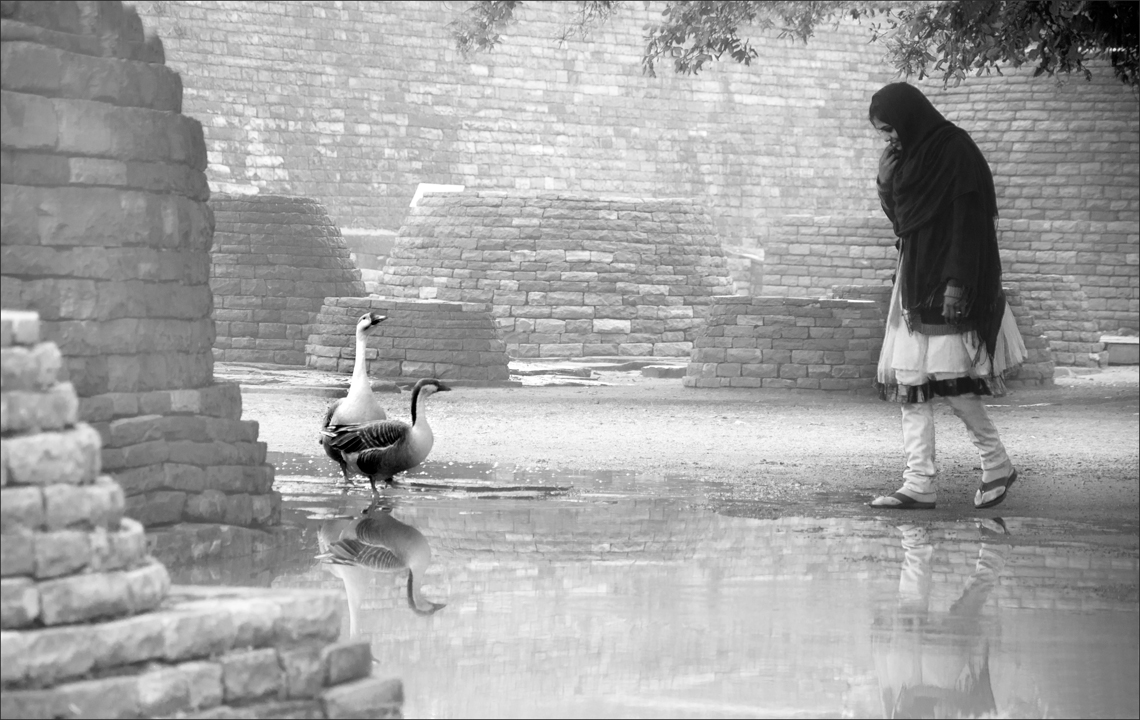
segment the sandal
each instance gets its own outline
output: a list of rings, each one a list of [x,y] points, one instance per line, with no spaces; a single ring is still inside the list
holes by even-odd
[[[914,498],[899,491],[895,491],[889,495],[877,497],[869,503],[869,507],[891,509],[935,509],[935,501],[921,501]]]
[[[1008,494],[1009,489],[1018,477],[1017,471],[1013,470],[1007,477],[987,482],[983,482],[976,493],[974,504],[976,509],[983,509],[993,507],[1003,502]],[[996,495],[991,495],[996,491],[998,491]]]

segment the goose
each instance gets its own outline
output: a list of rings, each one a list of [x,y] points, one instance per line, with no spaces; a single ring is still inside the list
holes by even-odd
[[[388,417],[373,394],[367,370],[366,349],[366,336],[369,331],[387,318],[374,313],[364,313],[358,320],[355,331],[356,341],[354,368],[347,396],[331,403],[325,415],[319,440],[327,455],[339,465],[346,485],[351,484],[347,465],[339,453],[332,450],[328,444],[329,437],[323,432],[334,426],[365,423],[384,420]]]
[[[413,387],[411,402],[411,424],[396,420],[388,420],[346,425],[330,425],[323,432],[330,457],[335,451],[348,470],[362,474],[369,478],[374,496],[379,494],[375,483],[379,479],[391,485],[396,474],[414,468],[424,461],[433,447],[434,436],[423,412],[417,412],[419,401],[439,391],[450,391],[450,387],[436,379],[421,379]]]
[[[374,499],[372,504],[356,520],[336,519],[323,523],[317,536],[321,553],[316,557],[344,581],[349,604],[350,636],[356,636],[360,630],[358,614],[369,579],[374,572],[408,570],[407,601],[410,608],[419,615],[429,616],[446,606],[428,600],[422,596],[420,584],[422,576],[431,561],[431,550],[424,536],[415,528],[394,518],[389,507],[379,507],[378,499]]]

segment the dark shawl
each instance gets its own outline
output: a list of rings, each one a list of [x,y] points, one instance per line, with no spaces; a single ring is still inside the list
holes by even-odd
[[[893,83],[876,92],[872,99],[869,114],[898,130],[902,151],[889,187],[881,189],[898,237],[901,241],[900,296],[909,327],[932,334],[977,331],[992,358],[1005,306],[1001,285],[1001,266],[994,223],[998,211],[992,175],[985,158],[966,132],[946,120],[918,89],[905,83]],[[965,311],[961,323],[947,326],[941,316],[944,289],[951,278],[962,286]]]

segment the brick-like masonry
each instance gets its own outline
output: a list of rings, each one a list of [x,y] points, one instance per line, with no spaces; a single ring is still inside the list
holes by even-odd
[[[306,347],[307,365],[315,369],[351,373],[355,359],[355,326],[360,315],[369,311],[385,315],[387,319],[368,334],[366,354],[370,378],[430,378],[463,381],[479,384],[506,383],[509,379],[509,360],[504,342],[499,338],[488,304],[385,298],[373,296],[368,298],[328,298],[312,326]]]
[[[214,244],[211,254],[210,285],[214,298],[213,316],[218,331],[213,350],[216,361],[304,365],[307,328],[314,319],[326,297],[363,297],[367,292],[339,229],[334,225],[319,202],[305,198],[259,195],[246,196],[216,195],[209,200],[215,216]]]
[[[492,52],[459,58],[446,25],[462,11],[462,4],[388,3],[251,3],[229,0],[139,2],[140,12],[164,32],[171,64],[184,76],[188,112],[204,120],[212,182],[253,185],[265,192],[313,197],[324,204],[339,227],[396,231],[418,182],[461,184],[470,189],[698,198],[707,206],[726,245],[756,248],[784,241],[769,232],[786,215],[866,217],[880,212],[873,184],[881,144],[866,120],[870,97],[880,86],[897,79],[866,22],[821,26],[806,45],[760,32],[756,60],[749,68],[723,59],[694,76],[676,76],[666,61],[654,79],[641,74],[644,24],[659,21],[660,7],[629,3],[586,39],[557,43],[563,26],[573,20],[573,3],[523,3],[509,37]],[[1016,272],[1073,275],[1083,288],[1102,332],[1137,327],[1140,299],[1136,226],[1140,219],[1140,104],[1104,63],[1093,63],[1092,79],[1033,77],[1033,65],[966,79],[956,87],[943,87],[940,77],[918,82],[941,111],[973,135],[994,171],[1002,222],[1030,223],[1002,245],[1017,252]],[[847,278],[825,275],[813,298]],[[752,295],[784,294],[754,287]]]
[[[212,347],[215,337],[209,274],[214,219],[207,204],[206,149],[199,122],[181,114],[182,83],[178,75],[165,66],[161,40],[145,34],[138,14],[116,2],[5,3],[3,7],[2,96],[4,111],[2,306],[38,312],[45,338],[61,348],[61,377],[70,381],[79,398],[78,415],[102,436],[101,470],[117,479],[127,515],[150,526],[188,522],[256,527],[276,522],[279,497],[271,491],[273,476],[255,422],[242,421],[238,386],[214,383]],[[53,395],[53,403],[69,402]]]
[[[647,199],[550,194],[535,196],[490,192],[428,195],[408,214],[382,275],[381,291],[392,296],[488,303],[511,357],[566,357],[627,355],[686,356],[715,296],[734,291],[724,254],[710,217],[698,203],[687,199]]]
[[[718,296],[707,329],[697,338],[683,382],[686,387],[767,387],[855,391],[868,391],[872,388],[884,332],[890,287],[852,285],[836,287],[833,297],[810,298]],[[1013,385],[1052,384],[1054,366],[1047,341],[1038,329],[1018,290],[1006,287],[1007,298],[1030,355],[1025,363],[1006,380]]]
[[[101,470],[99,433],[78,419],[78,399],[70,383],[60,381],[61,355],[55,343],[40,341],[41,325],[35,313],[0,311],[0,435],[0,684],[0,713],[5,717],[87,717],[124,718],[160,716],[337,718],[358,716],[399,717],[402,703],[402,683],[374,678],[368,641],[337,642],[341,627],[339,593],[324,591],[172,588],[166,568],[150,555],[142,523],[124,516],[126,505],[122,488]]]

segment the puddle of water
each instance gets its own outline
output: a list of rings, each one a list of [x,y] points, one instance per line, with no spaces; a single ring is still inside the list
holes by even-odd
[[[275,457],[289,527],[275,553],[255,571],[233,565],[218,581],[337,590],[344,598],[344,636],[369,639],[379,674],[404,680],[406,717],[862,717],[933,715],[1032,717],[1135,717],[1140,711],[1135,678],[1140,671],[1136,540],[1073,524],[1010,517],[1001,525],[946,521],[896,527],[867,518],[752,518],[713,513],[695,501],[693,485],[680,477],[648,478],[619,473],[554,474],[543,470],[438,464],[385,494],[384,505],[367,513],[367,485],[345,493],[329,484],[339,474],[323,458]],[[343,538],[388,542],[417,567],[414,603],[409,600],[408,569],[378,570],[315,559]]]

